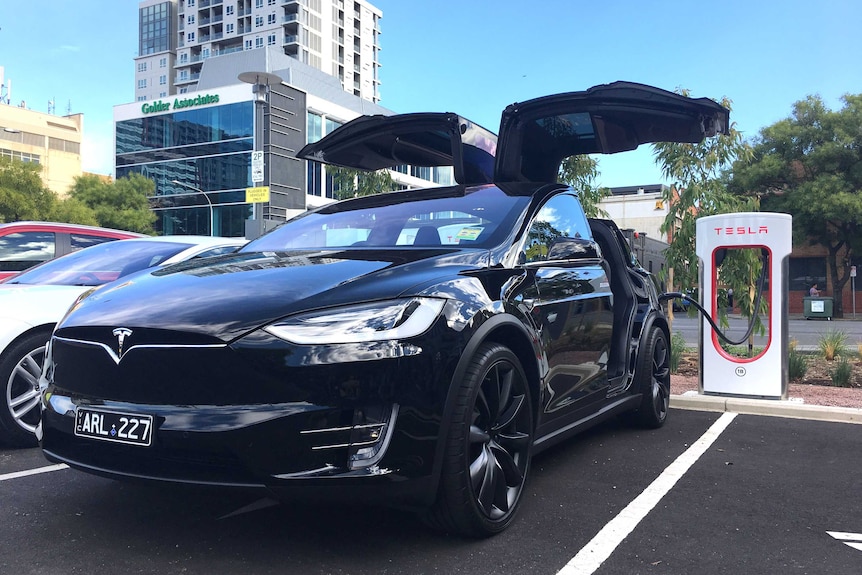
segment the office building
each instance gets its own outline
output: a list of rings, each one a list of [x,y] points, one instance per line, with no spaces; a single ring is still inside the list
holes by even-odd
[[[76,114],[61,116],[35,111],[27,108],[26,102],[12,102],[8,97],[0,98],[0,157],[41,164],[41,176],[44,186],[64,197],[75,178],[82,174],[81,144],[83,136],[83,114]],[[6,85],[3,79],[3,68],[0,66],[0,84]]]
[[[116,177],[124,177],[136,171],[155,181],[156,191],[150,202],[159,216],[156,226],[161,234],[213,234],[225,236],[253,236],[283,220],[333,200],[334,182],[326,166],[297,159],[295,153],[308,142],[315,141],[349,120],[364,114],[392,114],[388,109],[344,91],[338,79],[287,55],[278,47],[240,51],[205,60],[194,92],[116,106],[114,110],[116,142]],[[398,188],[421,187],[453,184],[451,167],[439,168],[400,166],[391,171]],[[247,203],[246,188],[269,186],[269,200],[258,204]],[[253,152],[263,152],[263,169],[259,178],[253,177]],[[261,87],[239,80],[250,72],[260,74]],[[249,230],[250,218],[257,228]]]

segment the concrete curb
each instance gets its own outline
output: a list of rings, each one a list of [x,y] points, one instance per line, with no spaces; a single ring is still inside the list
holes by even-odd
[[[760,415],[834,422],[862,424],[862,409],[809,405],[788,401],[709,396],[708,395],[672,395],[670,399],[670,407],[680,409],[720,412],[731,412],[741,414]]]

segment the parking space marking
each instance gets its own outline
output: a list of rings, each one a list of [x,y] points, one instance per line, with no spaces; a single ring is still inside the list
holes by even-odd
[[[557,575],[588,575],[594,573],[619,545],[637,526],[688,470],[706,451],[730,424],[737,414],[726,411],[703,435],[671,464],[639,495],[613,519],[601,529],[591,541],[579,551],[577,555],[559,571]]]
[[[862,533],[854,533],[840,532],[826,531],[829,535],[838,540],[855,549],[862,551]]]
[[[34,475],[62,470],[69,467],[65,464],[57,464],[28,470],[0,475],[0,481],[9,480]]]

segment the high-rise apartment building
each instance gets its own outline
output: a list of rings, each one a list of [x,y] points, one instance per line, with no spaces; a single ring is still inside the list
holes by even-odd
[[[136,101],[146,101],[196,91],[203,64],[207,59],[239,51],[278,47],[287,55],[337,78],[346,92],[375,103],[380,100],[379,62],[380,10],[365,0],[145,0],[139,4],[139,54],[135,61]]]

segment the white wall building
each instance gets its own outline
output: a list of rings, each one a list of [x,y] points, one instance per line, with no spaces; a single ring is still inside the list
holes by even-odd
[[[380,22],[383,12],[365,0],[145,0],[139,4],[139,54],[135,61],[135,101],[146,101],[199,90],[198,84],[204,60],[240,51],[277,47],[287,55],[337,78],[345,92],[376,103],[380,100],[379,80]]]
[[[663,195],[667,189],[666,185],[656,184],[651,185],[620,187],[611,188],[612,195],[603,199],[599,205],[621,229],[632,229],[640,233],[645,233],[648,237],[667,242],[668,238],[667,234],[661,233],[660,228],[669,212],[669,207],[667,202],[663,200]]]

